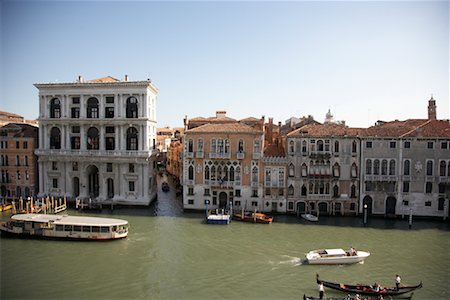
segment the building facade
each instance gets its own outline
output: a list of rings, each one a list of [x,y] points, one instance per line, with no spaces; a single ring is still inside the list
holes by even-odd
[[[129,81],[126,75],[123,81],[110,77],[87,81],[80,77],[73,83],[43,83],[34,85],[39,91],[40,116],[39,148],[36,152],[39,164],[39,187],[40,195],[47,195],[75,197],[85,199],[89,198],[100,202],[133,205],[148,205],[156,196],[155,162],[156,152],[156,101],[158,89],[150,80],[142,81]]]
[[[412,119],[404,121],[383,122],[367,129],[361,144],[361,160],[363,164],[361,195],[362,204],[360,212],[365,206],[369,214],[375,214],[388,216],[409,215],[440,217],[448,218],[448,211],[450,195],[450,124],[448,120],[425,119]]]
[[[200,210],[205,208],[205,202],[209,201],[211,209],[229,207],[231,202],[236,210],[243,209],[264,211],[265,207],[262,199],[263,187],[262,183],[263,177],[262,157],[264,144],[264,119],[249,118],[239,121],[227,117],[225,112],[217,112],[216,117],[208,118],[197,118],[187,121],[183,142],[184,146],[183,157],[183,201],[184,209],[191,209]]]
[[[324,124],[310,123],[288,134],[286,143],[287,151],[287,189],[288,211],[299,213],[312,212],[318,214],[343,215],[354,215],[358,214],[359,186],[359,172],[360,168],[359,157],[360,142],[358,136],[360,130],[356,128],[349,128],[342,124],[328,123]]]
[[[10,123],[0,128],[0,151],[1,149],[0,162],[1,178],[0,195],[3,199],[10,200],[21,198],[36,197],[38,191],[37,160],[34,152],[38,144],[38,127],[22,123]]]

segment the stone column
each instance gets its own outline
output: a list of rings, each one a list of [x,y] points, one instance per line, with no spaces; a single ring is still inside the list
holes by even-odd
[[[101,94],[99,98],[100,98],[99,101],[99,119],[103,119],[105,117],[104,110],[104,105],[105,107],[104,102],[105,101],[104,98],[105,98],[103,94]]]
[[[80,125],[80,150],[85,150],[87,149],[86,142],[86,138],[85,125]]]
[[[99,149],[100,151],[104,151],[105,149],[105,127],[106,126],[102,125],[100,127],[100,135],[99,140],[100,138]]]

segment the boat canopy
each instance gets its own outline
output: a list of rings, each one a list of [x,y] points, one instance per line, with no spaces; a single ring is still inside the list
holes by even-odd
[[[346,252],[342,249],[325,249],[325,252],[329,255],[346,255]]]
[[[93,217],[78,216],[58,215],[36,214],[16,214],[10,218],[17,221],[29,222],[33,222],[44,223],[52,222],[56,225],[68,225],[91,226],[114,226],[127,225],[128,221],[120,219]]]

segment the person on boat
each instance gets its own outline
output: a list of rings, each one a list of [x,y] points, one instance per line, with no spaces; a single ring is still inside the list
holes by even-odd
[[[354,249],[352,245],[350,248],[350,255],[353,256],[357,255],[357,252],[355,248]]]
[[[318,286],[319,288],[319,298],[322,299],[323,299],[324,293],[324,287],[322,282],[320,282]]]
[[[380,286],[376,283],[374,283],[373,288],[374,292],[379,292],[380,290]]]
[[[396,288],[398,291],[400,286],[401,280],[401,279],[399,275],[397,273],[395,279]]]

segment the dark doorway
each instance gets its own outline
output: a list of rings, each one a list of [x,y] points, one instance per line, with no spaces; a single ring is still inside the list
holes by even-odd
[[[97,167],[93,165],[91,165],[87,168],[88,180],[88,188],[89,195],[92,199],[98,197],[99,195],[99,172]]]
[[[110,199],[114,197],[114,184],[113,179],[109,178],[107,180],[107,195],[108,199]]]
[[[395,217],[396,213],[396,198],[392,196],[388,196],[386,200],[386,216],[391,217]]]
[[[318,207],[320,214],[327,214],[328,212],[328,207],[327,203],[322,202],[318,204]]]
[[[79,183],[79,179],[78,177],[74,177],[73,180],[73,195],[76,197],[78,197],[80,193]]]
[[[227,193],[225,192],[221,192],[219,195],[219,208],[221,208],[225,209],[227,206]]]
[[[297,212],[298,214],[302,214],[306,213],[306,203],[304,202],[298,202],[297,205]]]
[[[364,206],[367,205],[367,215],[372,215],[372,203],[373,201],[371,197],[369,196],[365,196],[363,200],[363,209],[362,213],[364,213]]]

